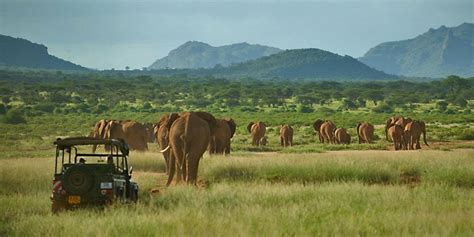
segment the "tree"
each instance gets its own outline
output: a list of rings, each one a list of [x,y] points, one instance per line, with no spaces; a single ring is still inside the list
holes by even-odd
[[[368,90],[363,93],[363,97],[369,100],[373,101],[374,105],[377,106],[377,102],[380,101],[382,101],[384,98],[384,96],[382,92],[378,90]]]
[[[357,109],[357,105],[351,100],[347,99],[343,99],[341,107],[342,109],[346,109],[347,111],[347,109],[352,110]]]
[[[439,100],[436,104],[436,107],[441,111],[446,111],[448,104],[446,101],[442,100],[440,102]]]
[[[7,112],[3,117],[2,115],[1,121],[4,123],[11,124],[15,124],[26,123],[26,121],[24,117],[23,118],[23,114],[21,111],[13,109],[11,109],[7,111]]]

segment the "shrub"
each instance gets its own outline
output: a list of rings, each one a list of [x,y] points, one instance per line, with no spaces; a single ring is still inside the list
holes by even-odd
[[[297,111],[300,113],[310,113],[314,112],[314,109],[311,107],[304,105],[299,105]]]
[[[440,110],[441,111],[445,111],[447,109],[448,103],[446,101],[442,100],[440,102],[439,100],[436,104],[436,108]]]
[[[46,103],[41,103],[35,106],[35,108],[38,112],[39,111],[47,113],[52,113],[54,110],[56,106],[56,104],[48,102],[44,102]]]
[[[380,103],[380,104],[372,109],[373,112],[378,113],[392,113],[393,111],[393,109],[389,104],[385,103]]]
[[[0,115],[6,114],[7,110],[5,105],[4,104],[0,104]]]
[[[1,117],[1,121],[4,123],[9,124],[17,124],[26,123],[26,121],[21,111],[16,110],[14,109],[10,109],[5,115]]]

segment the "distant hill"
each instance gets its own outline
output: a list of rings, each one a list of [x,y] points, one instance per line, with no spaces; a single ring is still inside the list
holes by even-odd
[[[49,54],[46,46],[39,44],[33,43],[27,40],[19,38],[16,38],[4,35],[0,35],[0,66],[9,67],[17,67],[41,69],[75,70],[88,70],[83,67],[64,60]]]
[[[205,43],[194,41],[190,41],[169,52],[168,56],[157,60],[148,69],[158,69],[171,68],[182,69],[189,68],[187,69],[202,68],[212,68],[217,65],[226,66],[236,63],[238,63],[258,58],[280,52],[281,50],[277,48],[253,44],[243,43],[214,47]]]
[[[296,49],[294,50],[286,50],[279,53],[224,68],[216,68],[211,70],[213,75],[229,77],[243,77],[266,78],[281,77],[279,78],[294,79],[298,78],[307,79],[319,79],[366,80],[392,79],[396,77],[374,69],[349,56],[342,56],[326,51],[318,49]]]
[[[369,50],[363,57],[359,58],[360,61],[370,66],[388,73],[408,76],[427,77],[442,77],[453,74],[465,77],[474,76],[474,24],[470,23],[464,23],[456,27],[448,27],[442,26],[437,29],[431,29],[427,32],[412,39],[400,41],[383,43]]]

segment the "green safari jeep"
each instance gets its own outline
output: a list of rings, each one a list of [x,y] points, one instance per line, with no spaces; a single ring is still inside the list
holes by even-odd
[[[132,168],[129,169],[127,160],[129,152],[128,145],[121,139],[104,139],[85,137],[71,137],[73,138],[57,139],[54,143],[56,147],[55,172],[54,173],[52,193],[51,197],[53,213],[83,206],[95,206],[113,203],[117,201],[127,203],[137,202],[138,196],[138,185],[131,180]],[[90,146],[96,146],[103,145],[108,148],[106,153],[98,154],[90,152]]]

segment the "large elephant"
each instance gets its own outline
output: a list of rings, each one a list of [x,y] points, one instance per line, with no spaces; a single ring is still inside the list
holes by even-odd
[[[335,142],[338,144],[350,144],[351,142],[351,138],[350,134],[348,134],[346,129],[344,128],[339,128],[334,131]]]
[[[103,119],[96,122],[94,129],[91,132],[89,136],[91,137],[98,138],[105,138],[106,134],[106,127],[108,123],[110,120]],[[92,150],[92,151],[94,154],[97,148],[97,145],[93,145]]]
[[[335,129],[336,131],[336,127],[335,125],[332,121],[328,120],[324,121],[320,119],[318,119],[313,123],[313,127],[318,134],[320,142],[323,143],[327,142],[330,143],[334,144],[335,143],[334,134]]]
[[[374,130],[374,126],[372,124],[365,122],[361,123],[358,123],[357,126],[356,130],[357,132],[359,144],[364,143],[372,143],[373,139]]]
[[[293,129],[290,125],[286,124],[285,125],[281,125],[280,132],[280,140],[281,146],[285,147],[294,145],[293,144]]]
[[[406,124],[404,131],[406,145],[410,150],[414,150],[414,149],[413,145],[416,144],[415,149],[421,149],[420,142],[420,137],[422,133],[424,142],[425,145],[429,146],[426,140],[426,127],[424,122],[422,121],[415,120]]]
[[[161,149],[165,149],[169,145],[169,141],[168,138],[169,132],[167,127],[166,124],[168,120],[170,115],[166,114],[161,117],[159,121],[156,125],[154,130],[155,132],[155,140],[159,145]],[[171,154],[170,150],[165,150],[167,151],[162,152],[164,160],[165,160],[165,166],[166,172],[168,175],[169,171],[169,162]]]
[[[131,150],[145,151],[148,150],[147,142],[148,140],[148,135],[146,129],[143,124],[134,121],[128,120],[112,120],[107,124],[106,129],[106,139],[114,139],[121,138],[125,140],[129,146]]]
[[[209,144],[209,154],[226,154],[226,155],[230,154],[231,144],[231,139],[235,133],[236,129],[236,124],[232,118],[228,119],[216,119],[216,127],[214,132],[211,137]]]
[[[392,140],[393,141],[395,150],[397,150],[406,149],[406,145],[404,135],[404,131],[402,127],[400,125],[396,124],[392,124],[388,129],[387,132],[389,136]]]
[[[174,176],[175,168],[177,171],[177,176],[178,182],[184,180],[188,183],[196,185],[198,168],[200,159],[206,150],[208,146],[211,135],[214,131],[217,125],[216,120],[211,114],[204,112],[184,112],[179,115],[175,114],[171,114],[167,120],[166,125],[169,130],[169,145],[161,152],[171,149],[171,154],[167,186],[171,184]]]
[[[404,129],[407,123],[413,121],[409,118],[405,118],[402,116],[396,116],[391,118],[390,118],[386,121],[385,126],[384,132],[385,132],[386,137],[387,141],[390,141],[389,138],[387,131],[388,133],[388,128],[392,126],[394,124],[400,125]]]
[[[254,123],[252,122],[248,124],[247,129],[251,134],[252,138],[252,145],[257,146],[262,145],[264,144],[261,144],[262,139],[265,135],[266,131],[266,126],[262,121],[258,121]]]

